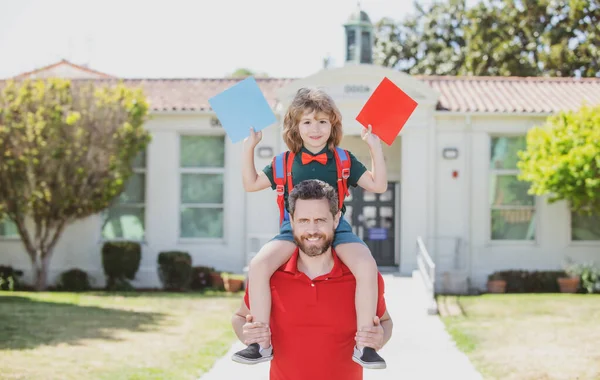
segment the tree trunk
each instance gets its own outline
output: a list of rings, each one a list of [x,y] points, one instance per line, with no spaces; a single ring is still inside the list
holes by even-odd
[[[47,289],[48,273],[50,259],[52,252],[47,252],[38,254],[38,251],[33,254],[29,254],[32,260],[32,265],[34,276],[34,291],[43,291]]]

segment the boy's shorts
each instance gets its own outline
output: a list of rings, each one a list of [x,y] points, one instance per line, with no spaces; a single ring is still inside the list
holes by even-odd
[[[341,244],[352,243],[359,243],[367,246],[362,239],[353,233],[351,225],[347,222],[343,215],[342,216],[339,223],[334,235],[334,240],[332,244],[334,248]],[[282,240],[287,241],[294,242],[291,225],[289,221],[284,221],[280,229],[280,233],[271,240]]]

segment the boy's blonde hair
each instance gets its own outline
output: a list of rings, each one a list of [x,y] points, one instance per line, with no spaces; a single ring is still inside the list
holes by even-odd
[[[327,142],[328,148],[333,151],[340,143],[343,136],[341,119],[342,120],[341,114],[331,97],[322,90],[314,88],[301,88],[298,91],[287,111],[284,119],[283,134],[283,139],[290,151],[297,153],[301,150],[303,143],[299,133],[299,123],[305,112],[323,113],[328,115],[331,125],[331,134]]]

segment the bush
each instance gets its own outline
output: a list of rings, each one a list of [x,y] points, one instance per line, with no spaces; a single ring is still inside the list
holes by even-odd
[[[23,272],[19,270],[15,270],[12,266],[4,266],[0,265],[0,290],[12,291],[20,289],[19,279],[23,274]]]
[[[107,290],[118,290],[133,289],[129,284],[127,280],[133,280],[139,268],[141,259],[141,243],[125,241],[123,242],[105,242],[102,248],[102,261],[104,272],[107,277]]]
[[[191,284],[192,278],[192,262],[191,257],[187,252],[177,251],[168,251],[164,252],[160,252],[158,256],[158,274],[161,282],[165,290],[178,291],[187,290]]]
[[[62,273],[59,280],[58,287],[60,290],[71,291],[77,292],[90,290],[91,286],[88,274],[84,271],[77,268],[74,268],[69,270]]]
[[[556,293],[560,292],[557,281],[558,278],[567,276],[565,271],[536,271],[514,270],[508,270],[506,271],[497,271],[490,275],[504,279],[507,283],[506,288],[506,293]]]
[[[192,278],[190,286],[191,290],[204,290],[204,289],[212,286],[212,282],[210,274],[212,272],[214,272],[214,268],[210,267],[200,266],[196,266],[192,268]]]

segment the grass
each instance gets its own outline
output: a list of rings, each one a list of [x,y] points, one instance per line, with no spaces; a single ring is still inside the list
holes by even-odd
[[[231,314],[240,305],[241,294],[229,294],[217,292],[197,293],[111,293],[97,292],[75,293],[58,293],[0,292],[0,378],[8,380],[20,379],[71,380],[196,379],[212,365],[216,359],[225,354],[235,337],[230,324]]]
[[[600,295],[566,294],[505,294],[501,295],[467,296],[463,297],[449,296],[439,296],[438,302],[442,319],[457,345],[469,358],[486,379],[525,379],[547,380],[552,379],[600,379]]]

